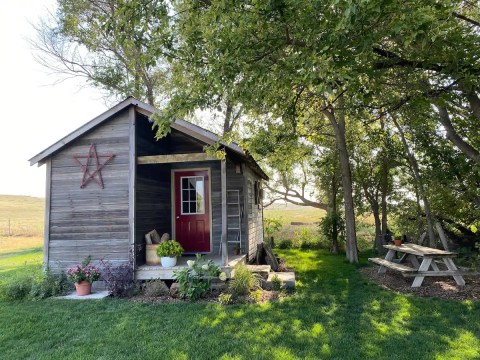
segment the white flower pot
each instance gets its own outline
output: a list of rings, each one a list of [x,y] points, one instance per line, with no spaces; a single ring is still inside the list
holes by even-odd
[[[160,258],[162,266],[163,267],[173,267],[175,266],[177,262],[177,258],[175,257],[162,257]]]

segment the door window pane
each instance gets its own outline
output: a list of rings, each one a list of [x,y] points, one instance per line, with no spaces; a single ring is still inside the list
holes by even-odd
[[[181,177],[181,192],[182,196],[181,200],[182,206],[182,214],[203,214],[205,211],[204,186],[204,176],[193,176],[191,177]]]

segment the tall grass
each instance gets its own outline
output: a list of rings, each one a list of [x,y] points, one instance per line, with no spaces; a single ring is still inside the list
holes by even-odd
[[[41,236],[43,232],[44,199],[26,196],[0,195],[0,236]]]

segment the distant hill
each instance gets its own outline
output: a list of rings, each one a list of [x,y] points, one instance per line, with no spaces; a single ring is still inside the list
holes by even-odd
[[[44,206],[45,199],[36,197],[15,195],[0,195],[0,236],[41,236],[43,232]]]

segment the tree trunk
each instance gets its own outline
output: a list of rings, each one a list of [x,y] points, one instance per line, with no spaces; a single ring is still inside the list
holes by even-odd
[[[417,210],[417,239],[420,239],[421,235],[425,232],[425,230],[423,226],[423,212],[421,207],[419,191],[418,192],[418,187],[415,183],[415,191]]]
[[[364,191],[365,197],[370,206],[372,213],[374,217],[375,229],[374,248],[377,253],[382,253],[383,246],[382,237],[382,223],[380,217],[380,206],[378,202],[378,192],[376,189],[375,193],[370,192],[368,186],[365,182],[362,182],[362,186]]]
[[[338,187],[337,182],[337,178],[333,174],[331,184],[331,195],[329,211],[331,211],[332,219],[332,240],[331,253],[335,254],[339,254],[338,235],[338,214],[337,197]]]
[[[232,129],[232,117],[233,107],[232,102],[228,99],[227,98],[226,104],[226,108],[224,121],[223,128],[223,135],[225,135],[229,133]]]
[[[466,99],[468,100],[472,113],[476,118],[480,120],[480,100],[477,95],[474,88],[460,81],[459,85],[462,92]]]
[[[451,142],[463,153],[478,164],[480,164],[480,152],[468,143],[461,138],[458,134],[454,128],[449,116],[447,108],[443,106],[437,105],[439,113],[440,122],[445,127],[447,139]]]
[[[380,191],[381,193],[381,235],[383,236],[387,234],[388,224],[387,211],[387,207],[388,183],[389,167],[386,161],[384,159],[382,162]]]
[[[382,231],[382,223],[380,217],[380,211],[378,203],[372,203],[372,212],[374,217],[375,225],[375,248],[376,252],[380,254],[383,253],[383,243],[382,238],[383,240]]]
[[[427,230],[429,238],[429,247],[435,247],[435,239],[433,227],[433,222],[430,207],[429,201],[425,191],[422,178],[421,179],[418,163],[407,142],[403,130],[393,116],[391,116],[392,119],[399,132],[402,143],[408,159],[411,166],[412,171],[417,184],[419,193],[422,199],[427,223]]]
[[[353,196],[352,179],[348,152],[346,143],[345,128],[345,116],[342,114],[343,110],[339,113],[338,122],[333,109],[323,111],[329,120],[335,133],[337,147],[339,154],[340,163],[342,178],[342,182],[344,197],[346,236],[346,256],[349,262],[354,263],[358,263],[358,253],[356,235],[356,229]],[[344,108],[341,96],[339,99],[339,106],[342,110]]]
[[[146,92],[148,104],[152,106],[155,106],[155,99],[152,87],[148,85],[147,86],[147,90]]]

